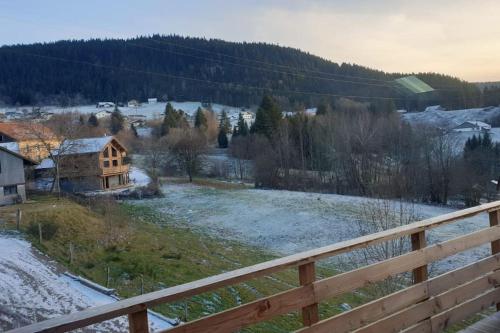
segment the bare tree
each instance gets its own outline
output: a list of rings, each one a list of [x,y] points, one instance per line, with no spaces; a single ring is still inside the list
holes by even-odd
[[[196,128],[184,128],[182,129],[171,129],[167,137],[167,142],[171,152],[175,157],[178,164],[187,174],[191,183],[194,176],[200,168],[202,154],[207,150],[207,140],[204,134]]]
[[[408,202],[387,200],[380,199],[367,201],[362,206],[362,210],[359,215],[357,225],[358,232],[361,236],[375,233],[408,224],[420,219],[413,204]],[[408,237],[394,239],[380,244],[367,247],[355,252],[354,256],[352,260],[363,265],[367,265],[401,255],[407,252],[411,249],[411,243]],[[408,283],[408,276],[393,276],[377,284],[376,288],[371,288],[375,296],[382,296],[400,289],[400,287]]]
[[[169,149],[167,139],[165,138],[155,139],[157,138],[149,138],[143,142],[142,151],[143,156],[144,154],[144,164],[147,172],[151,179],[153,184],[157,186],[159,185],[159,176],[161,175],[161,171],[172,158],[169,153]]]

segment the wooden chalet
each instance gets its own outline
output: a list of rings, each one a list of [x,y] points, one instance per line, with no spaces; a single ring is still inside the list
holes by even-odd
[[[47,157],[52,149],[57,148],[60,142],[54,132],[45,126],[37,123],[0,122],[0,143],[5,144],[16,145],[15,151],[27,158],[38,162]]]
[[[129,165],[127,159],[127,149],[115,138],[111,136],[104,136],[106,137],[87,138],[71,140],[67,140],[62,143],[58,151],[61,188],[67,191],[84,191],[107,190],[115,189],[125,187],[129,185]]]

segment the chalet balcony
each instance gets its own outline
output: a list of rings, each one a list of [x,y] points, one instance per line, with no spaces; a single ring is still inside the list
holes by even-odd
[[[100,168],[102,176],[103,175],[108,175],[121,174],[129,172],[130,166],[129,164],[123,164],[123,165],[104,167]]]
[[[173,333],[216,332],[237,332],[247,327],[279,316],[298,311],[302,314],[302,327],[295,331],[300,333],[335,332],[379,333],[392,332],[443,332],[463,320],[488,310],[490,315],[461,332],[467,333],[474,332],[492,333],[500,331],[500,290],[500,200],[383,231],[228,272],[90,309],[15,329],[10,332],[61,332],[74,330],[107,320],[127,315],[130,332],[149,332],[147,309],[163,303],[175,303],[187,298],[273,274],[281,271],[292,270],[297,273],[297,284],[284,291],[188,322],[184,323],[165,331]],[[316,273],[317,261],[376,245],[382,245],[402,238],[411,239],[411,249],[406,253],[335,275],[319,277]],[[413,278],[409,284],[401,285],[399,290],[338,314],[332,317],[320,318],[319,305],[325,301],[404,273],[409,273]],[[483,213],[489,214],[489,226],[473,231],[466,231],[463,235],[430,245],[426,244],[426,234],[432,229],[453,223]],[[436,276],[428,276],[429,264],[486,244],[488,248],[484,258]]]

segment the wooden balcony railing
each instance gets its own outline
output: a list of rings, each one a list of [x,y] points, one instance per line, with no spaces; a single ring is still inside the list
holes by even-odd
[[[147,309],[159,304],[171,302],[294,267],[298,267],[300,286],[172,328],[168,332],[234,332],[251,325],[286,313],[301,310],[304,327],[298,331],[302,333],[335,332],[399,332],[439,332],[473,314],[500,303],[500,242],[500,201],[497,201],[354,239],[285,257],[158,291],[41,322],[13,330],[12,332],[62,332],[80,328],[120,316],[128,315],[130,332],[148,332]],[[315,261],[372,245],[407,236],[411,237],[413,250],[405,254],[320,280],[316,280]],[[337,315],[320,321],[318,314],[318,304],[325,300],[401,273],[413,272],[414,285]],[[483,229],[429,246],[425,242],[425,234],[427,230],[448,224],[484,212],[489,213],[490,226]],[[492,255],[469,265],[430,279],[427,276],[427,264],[487,243],[491,243]]]
[[[105,175],[109,175],[123,173],[129,172],[129,169],[130,165],[128,164],[124,164],[122,165],[114,166],[110,165],[109,167],[105,167],[101,168],[101,174]]]

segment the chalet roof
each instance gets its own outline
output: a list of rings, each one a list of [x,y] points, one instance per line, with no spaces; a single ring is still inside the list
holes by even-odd
[[[125,150],[124,146],[120,143],[112,136],[106,136],[102,137],[90,138],[85,138],[69,140],[65,140],[61,145],[59,149],[63,155],[83,154],[98,153],[102,151],[106,145],[112,141],[114,141],[120,146],[122,150]]]
[[[3,151],[10,154],[23,160],[25,164],[33,165],[37,165],[38,164],[37,162],[22,155],[14,151],[8,149],[3,146],[0,146],[0,151]]]
[[[469,125],[467,126],[474,127],[491,128],[491,125],[488,124],[484,122],[480,121],[466,121],[464,122],[458,126],[456,127],[463,127]]]
[[[8,122],[0,123],[0,133],[1,133],[17,141],[30,140],[37,140],[41,138],[49,139],[56,137],[52,130],[41,124],[35,123],[24,123]]]
[[[2,142],[4,143],[0,143],[0,146],[5,148],[11,151],[18,153],[20,153],[19,143],[17,142]]]

